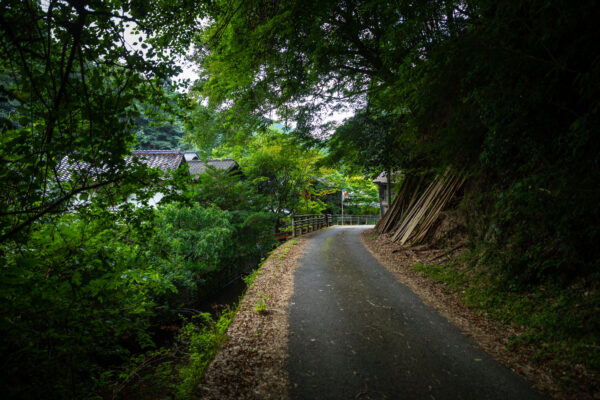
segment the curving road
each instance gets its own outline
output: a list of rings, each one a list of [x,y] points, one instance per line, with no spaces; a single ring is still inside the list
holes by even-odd
[[[503,366],[479,349],[475,343],[423,302],[374,259],[361,243],[359,235],[363,227],[334,227],[315,234],[308,243],[295,276],[295,286],[290,308],[289,371],[293,399],[503,399],[543,399],[523,378]]]

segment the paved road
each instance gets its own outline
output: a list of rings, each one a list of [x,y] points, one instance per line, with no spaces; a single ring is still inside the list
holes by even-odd
[[[376,261],[364,247],[358,237],[363,227],[335,227],[315,234],[307,246],[295,275],[295,289],[290,310],[289,374],[293,386],[291,398],[304,400],[321,399],[532,399],[543,398],[523,379],[495,361],[479,349],[476,344],[431,308],[423,304],[421,300]]]

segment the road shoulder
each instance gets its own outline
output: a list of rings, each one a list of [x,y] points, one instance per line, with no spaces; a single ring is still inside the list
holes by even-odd
[[[288,324],[289,299],[293,293],[294,281],[294,272],[297,266],[297,260],[302,254],[307,241],[307,235],[287,242],[276,249],[263,263],[253,283],[241,301],[239,308],[227,332],[228,340],[219,351],[207,371],[199,391],[199,398],[220,400],[237,399],[289,399],[289,382],[286,364],[288,353]]]

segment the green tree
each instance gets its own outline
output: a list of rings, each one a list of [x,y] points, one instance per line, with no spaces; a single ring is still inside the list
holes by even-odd
[[[325,206],[324,212],[334,214],[341,214],[341,190],[347,191],[350,197],[344,201],[344,212],[348,214],[362,215],[369,214],[377,215],[379,211],[377,187],[367,178],[361,175],[353,175],[348,171],[337,169],[328,169],[322,168],[322,178],[321,176],[315,189],[325,190],[330,188],[320,200]]]
[[[384,171],[388,177],[387,188],[387,203],[391,204],[392,183],[391,179],[392,173],[402,167],[406,174],[408,170],[416,168],[416,160],[411,159],[411,145],[414,145],[414,139],[409,141],[407,133],[401,131],[407,129],[402,118],[390,115],[374,115],[366,111],[359,111],[341,126],[337,128],[335,132],[325,143],[328,153],[323,163],[340,167],[344,166],[355,171],[374,178]]]
[[[154,211],[147,207],[135,207],[125,200],[133,193],[141,204],[159,190],[166,193],[179,187],[179,182],[164,179],[163,175],[138,163],[124,160],[134,145],[135,120],[142,105],[170,106],[161,87],[179,70],[173,59],[187,48],[192,34],[190,29],[203,14],[201,3],[178,1],[151,4],[144,2],[47,0],[6,1],[0,2],[0,181],[5,189],[0,196],[0,349],[3,359],[2,385],[10,398],[82,398],[108,396],[116,368],[134,353],[154,346],[152,323],[163,293],[176,289],[172,280],[149,256]],[[70,179],[60,174],[57,167],[68,157],[72,167]],[[140,37],[135,45],[126,43],[126,31]]]
[[[109,389],[100,383],[102,374],[127,359],[132,347],[147,349],[154,346],[149,329],[156,305],[154,297],[175,289],[171,280],[156,269],[147,257],[146,235],[139,225],[145,210],[134,220],[127,222],[119,218],[119,214],[109,213],[95,207],[90,213],[66,214],[56,219],[53,224],[36,224],[23,246],[3,244],[0,250],[4,256],[0,281],[1,336],[0,349],[3,359],[2,382],[10,398],[82,398]]]
[[[136,128],[135,135],[138,142],[137,149],[153,149],[157,150],[178,149],[184,147],[179,143],[184,134],[184,130],[178,122],[157,122],[152,120],[142,113],[137,117],[135,117],[134,121]]]
[[[216,206],[228,214],[235,232],[231,241],[231,250],[226,256],[226,260],[221,263],[221,268],[227,271],[227,278],[253,267],[275,244],[271,234],[275,216],[266,210],[267,200],[245,175],[209,168],[206,172],[197,176],[191,186],[191,191],[185,195],[192,204],[198,203],[206,207]]]
[[[189,103],[185,118],[185,135],[182,142],[198,150],[201,158],[209,158],[214,150],[221,146],[232,146],[236,144],[242,145],[252,137],[254,131],[258,130],[263,131],[273,123],[268,118],[232,118],[231,114],[224,110],[217,110],[200,104],[197,93],[192,89],[189,95]]]
[[[165,94],[157,88],[181,69],[174,64],[174,56],[188,48],[192,33],[189,29],[203,13],[202,3],[177,1],[155,5],[138,2],[71,1],[51,0],[44,2],[15,0],[2,2],[0,6],[0,72],[3,109],[8,102],[15,112],[2,114],[0,146],[0,180],[7,189],[0,197],[0,242],[27,232],[25,228],[38,219],[61,210],[80,193],[122,180],[141,181],[143,169],[125,163],[124,158],[133,146],[133,118],[137,115],[136,104],[149,103],[161,104]],[[75,179],[69,184],[62,182],[56,168],[67,154],[72,162],[84,162],[95,171],[92,177],[81,170],[73,175]],[[125,34],[129,30],[139,38],[136,44],[142,49],[136,50],[126,43]],[[178,24],[166,24],[171,20],[177,20]]]
[[[272,128],[265,132],[257,132],[242,144],[225,145],[215,150],[216,156],[230,156],[238,161],[246,178],[264,198],[264,210],[277,216],[276,229],[280,224],[280,219],[291,213],[301,213],[303,201],[301,194],[320,175],[315,162],[322,157],[316,150],[304,150],[297,142],[292,134],[285,133],[275,128]]]
[[[479,181],[480,202],[470,215],[487,214],[485,229],[471,232],[478,241],[490,237],[500,247],[497,253],[507,275],[527,283],[552,276],[568,280],[575,276],[598,273],[600,256],[597,246],[600,218],[596,205],[600,199],[596,184],[600,179],[597,166],[600,142],[593,133],[600,127],[597,84],[600,68],[595,16],[600,7],[596,1],[569,3],[558,0],[502,2],[483,0],[468,2],[446,1],[398,2],[322,1],[265,3],[258,1],[218,3],[211,11],[212,20],[199,35],[197,59],[203,74],[199,87],[213,105],[231,104],[231,112],[239,116],[276,110],[284,118],[295,118],[300,133],[314,133],[315,115],[337,101],[353,102],[377,120],[382,117],[400,120],[402,127],[392,128],[391,142],[405,153],[399,155],[401,165],[423,169],[465,168]],[[360,113],[332,141],[333,150],[354,135],[362,136],[351,127],[360,125]],[[364,144],[386,141],[384,131],[364,129]],[[353,152],[344,157],[365,164]]]
[[[297,131],[308,133],[317,111],[332,107],[332,103],[340,99],[349,102],[363,101],[385,93],[402,78],[406,67],[421,63],[435,44],[466,26],[466,15],[470,4],[450,1],[430,1],[417,3],[401,3],[327,0],[298,2],[288,1],[269,3],[254,1],[216,2],[211,12],[212,21],[200,32],[196,58],[201,68],[202,76],[199,87],[214,106],[231,102],[231,112],[240,115],[256,114],[265,115],[272,109],[278,109],[284,119],[293,119],[298,124]],[[389,105],[392,110],[404,104],[396,101]]]

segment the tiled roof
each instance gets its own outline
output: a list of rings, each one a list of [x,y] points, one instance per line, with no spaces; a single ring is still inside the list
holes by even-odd
[[[221,159],[223,160],[215,159],[211,159],[204,161],[198,160],[188,161],[190,175],[195,175],[200,174],[206,172],[207,168],[211,166],[218,170],[232,171],[240,166],[232,159]]]
[[[132,157],[136,157],[150,168],[160,168],[163,172],[167,172],[169,170],[173,171],[180,167],[184,159],[184,153],[179,150],[134,150],[132,153]],[[125,161],[130,163],[131,157],[127,157]]]
[[[89,164],[85,162],[70,162],[69,157],[65,156],[57,166],[58,179],[61,181],[71,181],[73,172],[77,172],[78,175],[90,177],[101,175],[103,173],[108,171],[108,168],[105,166],[100,167],[90,168]]]
[[[170,170],[174,171],[181,165],[184,159],[184,153],[179,150],[134,150],[131,155],[125,158],[125,163],[130,163],[134,156],[142,163],[151,168],[159,168],[164,172]],[[61,181],[70,181],[72,178],[72,172],[77,171],[84,173],[89,177],[97,176],[110,170],[106,165],[99,167],[90,168],[89,164],[85,162],[70,162],[69,157],[65,156],[57,166],[57,170]]]

